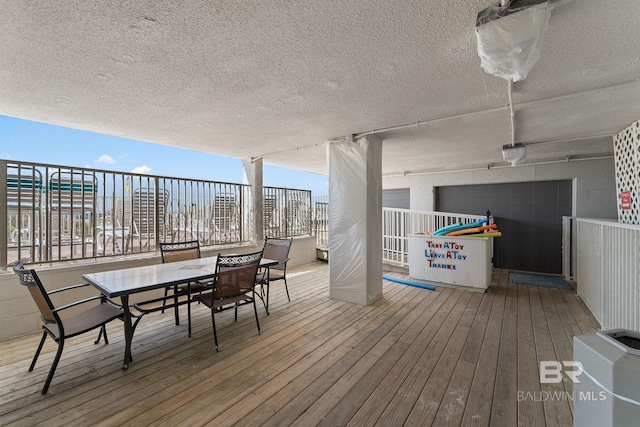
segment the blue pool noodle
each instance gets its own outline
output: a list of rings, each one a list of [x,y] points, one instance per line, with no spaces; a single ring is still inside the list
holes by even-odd
[[[461,230],[469,228],[481,227],[483,223],[488,223],[490,218],[485,218],[475,222],[467,224],[457,223],[440,229],[433,233],[434,236],[442,236],[450,232]]]
[[[462,221],[457,223],[443,227],[435,231],[433,234],[435,236],[448,233],[449,232],[454,230],[463,225]]]
[[[433,286],[420,283],[412,282],[400,279],[393,278],[385,275],[383,275],[383,279],[389,281],[407,285],[430,290],[434,290],[437,289]]]

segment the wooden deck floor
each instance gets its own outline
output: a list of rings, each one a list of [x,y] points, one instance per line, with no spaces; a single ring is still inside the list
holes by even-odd
[[[368,307],[328,299],[328,266],[317,263],[289,271],[290,304],[281,285],[273,285],[270,316],[259,310],[262,334],[258,336],[251,307],[243,307],[235,324],[232,311],[222,314],[218,323],[221,351],[214,350],[209,313],[205,307],[194,307],[194,337],[187,338],[185,315],[180,326],[174,326],[172,314],[150,314],[140,323],[133,342],[134,364],[122,372],[123,338],[121,322],[114,322],[109,326],[110,345],[93,345],[93,336],[78,337],[68,343],[47,396],[39,394],[56,346],[48,342],[33,373],[26,372],[41,335],[33,335],[0,343],[0,425],[146,425],[355,426],[392,425],[565,426],[572,424],[570,381],[559,384],[539,384],[539,360],[572,360],[572,336],[595,331],[598,325],[573,292],[510,283],[508,271],[494,271],[494,284],[486,294],[443,288],[431,291],[384,281],[384,300]],[[543,392],[555,393],[555,398],[541,399]],[[408,278],[400,273],[388,273],[398,278]]]

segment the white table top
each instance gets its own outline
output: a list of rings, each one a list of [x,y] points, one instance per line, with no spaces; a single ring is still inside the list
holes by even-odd
[[[82,275],[84,279],[108,297],[117,297],[137,293],[192,281],[212,279],[215,275],[217,256],[208,257],[176,262],[157,264],[146,266],[107,271]],[[266,267],[275,265],[278,261],[262,258],[260,265]]]

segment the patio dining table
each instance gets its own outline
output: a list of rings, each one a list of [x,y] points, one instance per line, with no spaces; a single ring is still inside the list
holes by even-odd
[[[217,256],[213,256],[189,260],[107,271],[82,275],[85,280],[95,287],[104,295],[110,298],[120,297],[124,313],[125,352],[124,356],[123,369],[127,369],[132,360],[131,344],[133,336],[132,315],[129,299],[131,295],[163,288],[192,281],[200,281],[209,280],[215,277],[217,260]],[[277,260],[263,258],[260,263],[261,267],[268,268],[277,264]]]

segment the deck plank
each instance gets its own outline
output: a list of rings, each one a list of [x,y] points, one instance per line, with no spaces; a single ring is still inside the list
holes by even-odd
[[[496,373],[495,387],[493,393],[493,404],[491,410],[491,425],[498,427],[503,426],[507,427],[517,425],[518,417],[517,392],[518,382],[518,366],[512,362],[518,359],[518,326],[517,322],[518,310],[517,287],[513,284],[509,284],[506,275],[502,274],[498,285],[506,292],[504,311]]]
[[[325,416],[319,426],[332,426],[339,425],[342,420],[351,419],[353,416],[393,369],[407,352],[416,340],[421,330],[425,327],[430,316],[425,314],[437,295],[432,291],[415,289],[414,295],[418,304],[408,312],[404,320],[387,336],[389,347],[380,349],[384,351],[377,360],[372,360],[373,364],[362,378],[354,384],[348,392],[344,393],[329,414]]]
[[[589,333],[595,329],[596,330],[600,329],[600,324],[584,302],[582,300],[575,292],[561,292],[571,312],[577,321],[582,330],[582,334]]]
[[[424,345],[423,352],[409,375],[387,406],[375,425],[386,426],[396,426],[403,425],[413,409],[420,395],[443,353],[446,347],[459,319],[466,308],[466,304],[456,304],[464,292],[459,291],[454,291],[447,300],[438,314],[433,320],[428,331],[428,339],[423,340]]]
[[[359,378],[371,365],[371,360],[376,358],[384,348],[389,348],[383,344],[381,348],[376,346],[403,318],[405,314],[396,312],[400,306],[411,301],[414,289],[409,289],[403,295],[403,299],[398,301],[386,311],[384,316],[378,315],[367,327],[362,329],[354,336],[354,340],[348,345],[342,358],[329,366],[323,374],[310,384],[304,390],[285,405],[286,406],[262,425],[267,426],[276,426],[287,425],[295,422],[300,425],[312,425],[318,422],[323,416],[331,411],[342,394],[346,392],[355,378]],[[371,358],[367,357],[369,352],[375,352]],[[382,304],[387,306],[389,301]],[[303,420],[310,420],[305,423]]]
[[[533,320],[531,314],[531,310],[528,285],[515,285],[517,289],[517,295],[518,313],[517,317],[518,327],[518,357],[517,361],[518,383],[518,425],[527,426],[545,426],[543,405],[534,397],[539,396],[541,388],[537,355],[533,331]]]
[[[538,288],[533,286],[529,288],[531,309],[534,328],[535,344],[537,351],[538,362],[544,361],[549,362],[562,361],[561,356],[557,353],[553,343],[552,333],[544,306],[550,303],[550,297],[547,289]],[[549,383],[542,383],[541,390],[554,398],[541,398],[544,410],[546,423],[548,425],[572,425],[571,411],[565,393],[565,389],[563,384]]]
[[[452,334],[443,352],[423,389],[406,421],[406,425],[411,426],[422,426],[432,424],[437,414],[443,399],[450,384],[450,380],[457,364],[458,356],[470,331],[470,326],[465,326],[457,325]],[[447,421],[451,421],[448,411],[446,413]],[[457,393],[457,389],[453,391]]]
[[[503,317],[506,294],[504,286],[498,286],[495,290],[493,301],[477,365],[479,367],[474,375],[462,423],[467,426],[477,425],[482,426],[488,426],[490,420],[492,400],[487,397],[493,395],[495,381],[497,374],[498,352],[499,352]]]
[[[391,400],[396,394],[403,383],[409,376],[424,350],[425,343],[429,341],[429,334],[435,330],[434,324],[438,323],[437,316],[439,312],[442,317],[442,307],[453,291],[449,289],[444,289],[435,293],[436,298],[421,317],[423,324],[421,328],[417,325],[413,328],[419,332],[412,344],[404,353],[382,381],[349,421],[350,426],[374,425]]]

